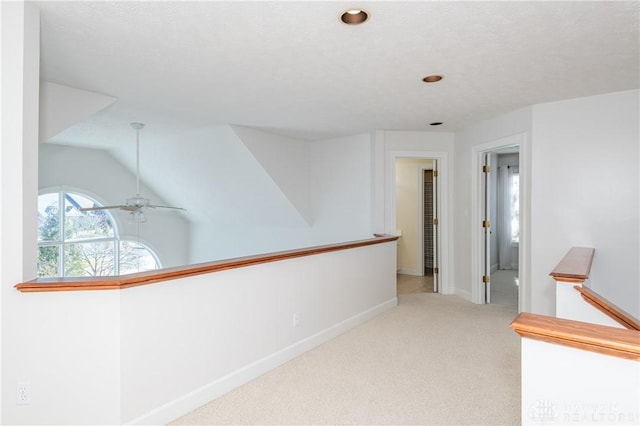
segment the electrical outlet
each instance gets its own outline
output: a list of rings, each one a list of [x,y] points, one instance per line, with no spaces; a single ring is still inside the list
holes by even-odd
[[[297,313],[297,312],[293,314],[293,327],[295,328],[299,326],[301,321],[300,313]]]
[[[17,382],[17,405],[27,405],[31,403],[31,390],[29,382]]]

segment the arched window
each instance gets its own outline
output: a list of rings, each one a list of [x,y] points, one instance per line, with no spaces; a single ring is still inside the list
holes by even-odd
[[[61,191],[41,194],[38,199],[38,277],[65,276],[109,276],[161,268],[157,257],[150,248],[135,241],[119,239],[114,219],[109,210],[80,211],[81,208],[99,206],[97,202],[84,194]]]

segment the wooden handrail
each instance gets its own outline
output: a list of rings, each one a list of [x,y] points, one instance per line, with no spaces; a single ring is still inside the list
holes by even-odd
[[[555,281],[559,281],[577,283],[582,283],[588,279],[595,251],[595,248],[577,247],[572,247],[569,251],[549,275],[553,277]]]
[[[633,330],[624,329],[589,323],[528,313],[521,313],[510,325],[520,336],[552,343],[632,360],[640,361],[640,332]]]
[[[617,322],[628,329],[633,330],[640,330],[640,321],[591,289],[584,286],[573,286],[581,295],[585,301],[604,313]]]
[[[106,290],[122,289],[181,278],[203,274],[272,262],[330,252],[350,249],[389,242],[398,240],[398,236],[382,235],[376,235],[375,238],[278,252],[204,263],[157,270],[118,276],[94,277],[42,278],[14,285],[16,289],[22,292],[44,292],[67,291]]]

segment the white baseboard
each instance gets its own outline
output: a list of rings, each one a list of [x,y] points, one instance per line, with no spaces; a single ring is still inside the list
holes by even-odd
[[[455,295],[456,295],[469,301],[472,302],[472,296],[471,292],[465,291],[467,290],[462,290],[458,288],[456,288],[455,291]]]
[[[396,306],[398,302],[397,296],[389,300],[351,317],[265,357],[243,367],[199,388],[194,390],[135,419],[125,423],[133,425],[166,424],[194,410],[273,369],[331,339],[351,329]]]
[[[398,274],[410,275],[415,276],[422,276],[425,274],[418,273],[420,272],[414,269],[403,268],[399,268],[397,271]]]
[[[491,265],[490,269],[490,273],[492,273],[498,270],[499,266],[498,264],[493,264],[495,265]]]

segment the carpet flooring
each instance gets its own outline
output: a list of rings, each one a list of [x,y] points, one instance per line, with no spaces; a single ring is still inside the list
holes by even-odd
[[[520,339],[508,326],[518,312],[514,304],[475,305],[458,297],[423,292],[398,295],[398,306],[279,367],[171,423],[175,425],[254,424],[303,425],[335,425],[340,424],[381,425],[520,425]]]

